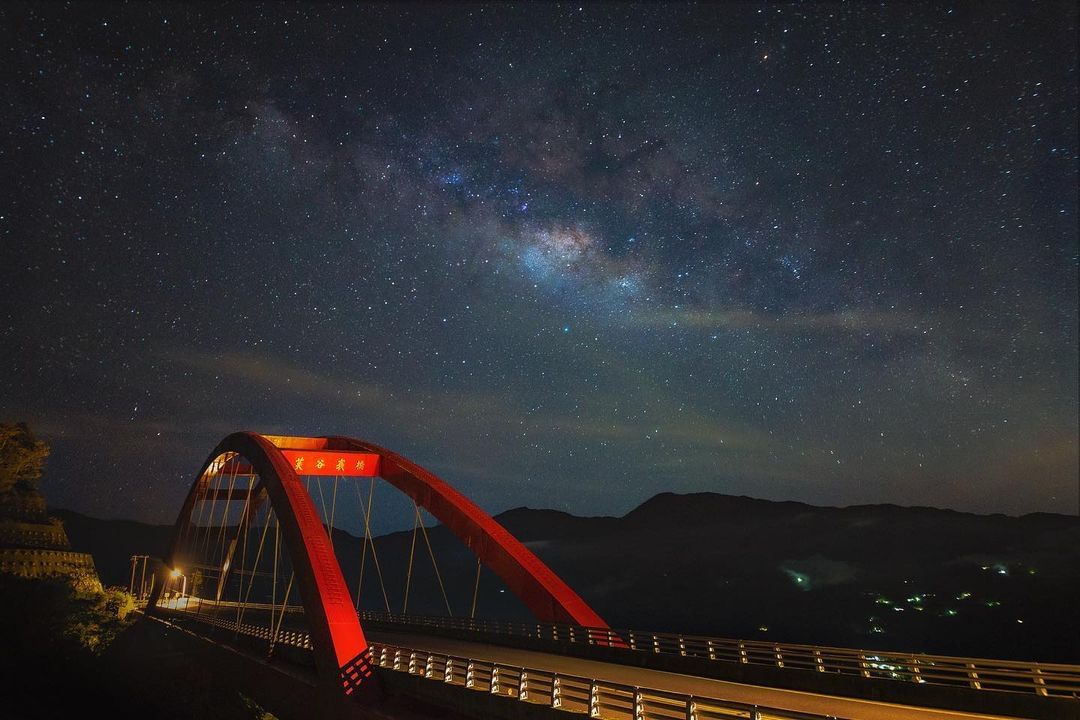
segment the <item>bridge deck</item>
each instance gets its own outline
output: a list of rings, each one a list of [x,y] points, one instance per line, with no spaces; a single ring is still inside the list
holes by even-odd
[[[558,655],[422,634],[371,629],[368,636],[376,642],[451,655],[479,658],[489,661],[602,679],[623,684],[665,689],[669,691],[772,707],[787,710],[863,720],[985,720],[1005,717],[954,711],[922,708],[879,702],[756,686]]]

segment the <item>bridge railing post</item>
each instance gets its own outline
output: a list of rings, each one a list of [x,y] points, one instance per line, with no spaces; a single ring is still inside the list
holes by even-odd
[[[467,664],[466,673],[466,680],[465,684],[466,688],[474,688],[475,684],[475,663],[470,659]]]
[[[416,674],[417,665],[418,661],[416,651],[411,651],[409,659],[408,670],[409,674]]]
[[[562,706],[561,691],[561,680],[557,672],[552,675],[550,707],[554,708],[558,708]]]
[[[1032,671],[1036,694],[1043,696],[1048,696],[1048,691],[1045,679],[1041,670],[1038,666],[1033,666]]]
[[[979,676],[973,663],[967,663],[966,666],[970,686],[974,689],[981,689],[981,683],[979,679]]]
[[[500,685],[500,670],[498,665],[493,665],[491,672],[489,690],[490,694],[500,694],[501,690]]]
[[[527,700],[529,695],[528,690],[528,673],[523,667],[520,672],[518,691],[518,698],[521,702]]]
[[[707,641],[708,656],[709,660],[716,660],[715,648],[712,640],[711,639]]]
[[[688,696],[686,701],[685,716],[685,720],[698,720],[697,715],[697,706],[695,698],[692,696]]]
[[[643,694],[639,687],[635,687],[633,695],[633,720],[645,720],[645,707]]]
[[[432,678],[434,673],[434,655],[428,654],[426,659],[424,671],[424,677],[428,679]]]
[[[447,657],[444,667],[443,674],[443,681],[446,683],[453,683],[453,669],[454,663],[453,658]]]
[[[595,680],[590,683],[589,694],[589,718],[597,718],[601,717],[601,708],[599,686]]]

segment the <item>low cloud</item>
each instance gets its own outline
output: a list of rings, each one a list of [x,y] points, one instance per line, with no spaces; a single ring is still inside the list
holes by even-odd
[[[933,321],[904,312],[871,310],[830,313],[797,313],[773,314],[744,309],[716,310],[681,308],[667,310],[637,313],[626,316],[631,323],[648,327],[685,328],[716,331],[753,329],[786,332],[846,332],[851,333],[874,332],[915,335],[931,331],[936,327]]]

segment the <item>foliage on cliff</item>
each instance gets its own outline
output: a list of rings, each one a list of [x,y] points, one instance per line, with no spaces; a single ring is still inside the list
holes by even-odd
[[[273,717],[228,686],[228,679],[214,677],[168,648],[159,647],[144,626],[152,621],[139,621],[133,597],[121,588],[89,591],[70,579],[30,579],[0,573],[0,674],[9,690],[0,697],[0,717],[24,720],[83,716],[89,707],[109,708],[109,718],[151,717],[168,720],[198,717],[207,720],[265,720]],[[63,692],[56,692],[58,671],[62,679]]]
[[[102,592],[66,579],[30,579],[0,574],[0,634],[7,647],[24,647],[32,656],[53,654],[59,657],[74,657],[86,652],[99,654],[133,621],[129,616],[134,607],[134,600],[124,589],[112,588]]]
[[[26,423],[0,423],[0,496],[14,492],[23,492],[35,490],[37,482],[41,476],[44,463],[50,452],[49,446],[43,441],[37,439]]]

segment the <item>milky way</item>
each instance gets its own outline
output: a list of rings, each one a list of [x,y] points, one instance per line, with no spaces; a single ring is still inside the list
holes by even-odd
[[[387,445],[434,469],[493,512],[522,504],[597,514],[623,513],[656,492],[704,490],[828,504],[891,502],[1013,513],[1078,509],[1076,4],[711,5],[273,6],[5,4],[0,10],[3,63],[0,222],[0,333],[7,361],[0,377],[0,418],[30,421],[54,447],[45,488],[52,503],[96,514],[165,521],[175,514],[192,474],[221,435],[236,429],[359,436]]]

